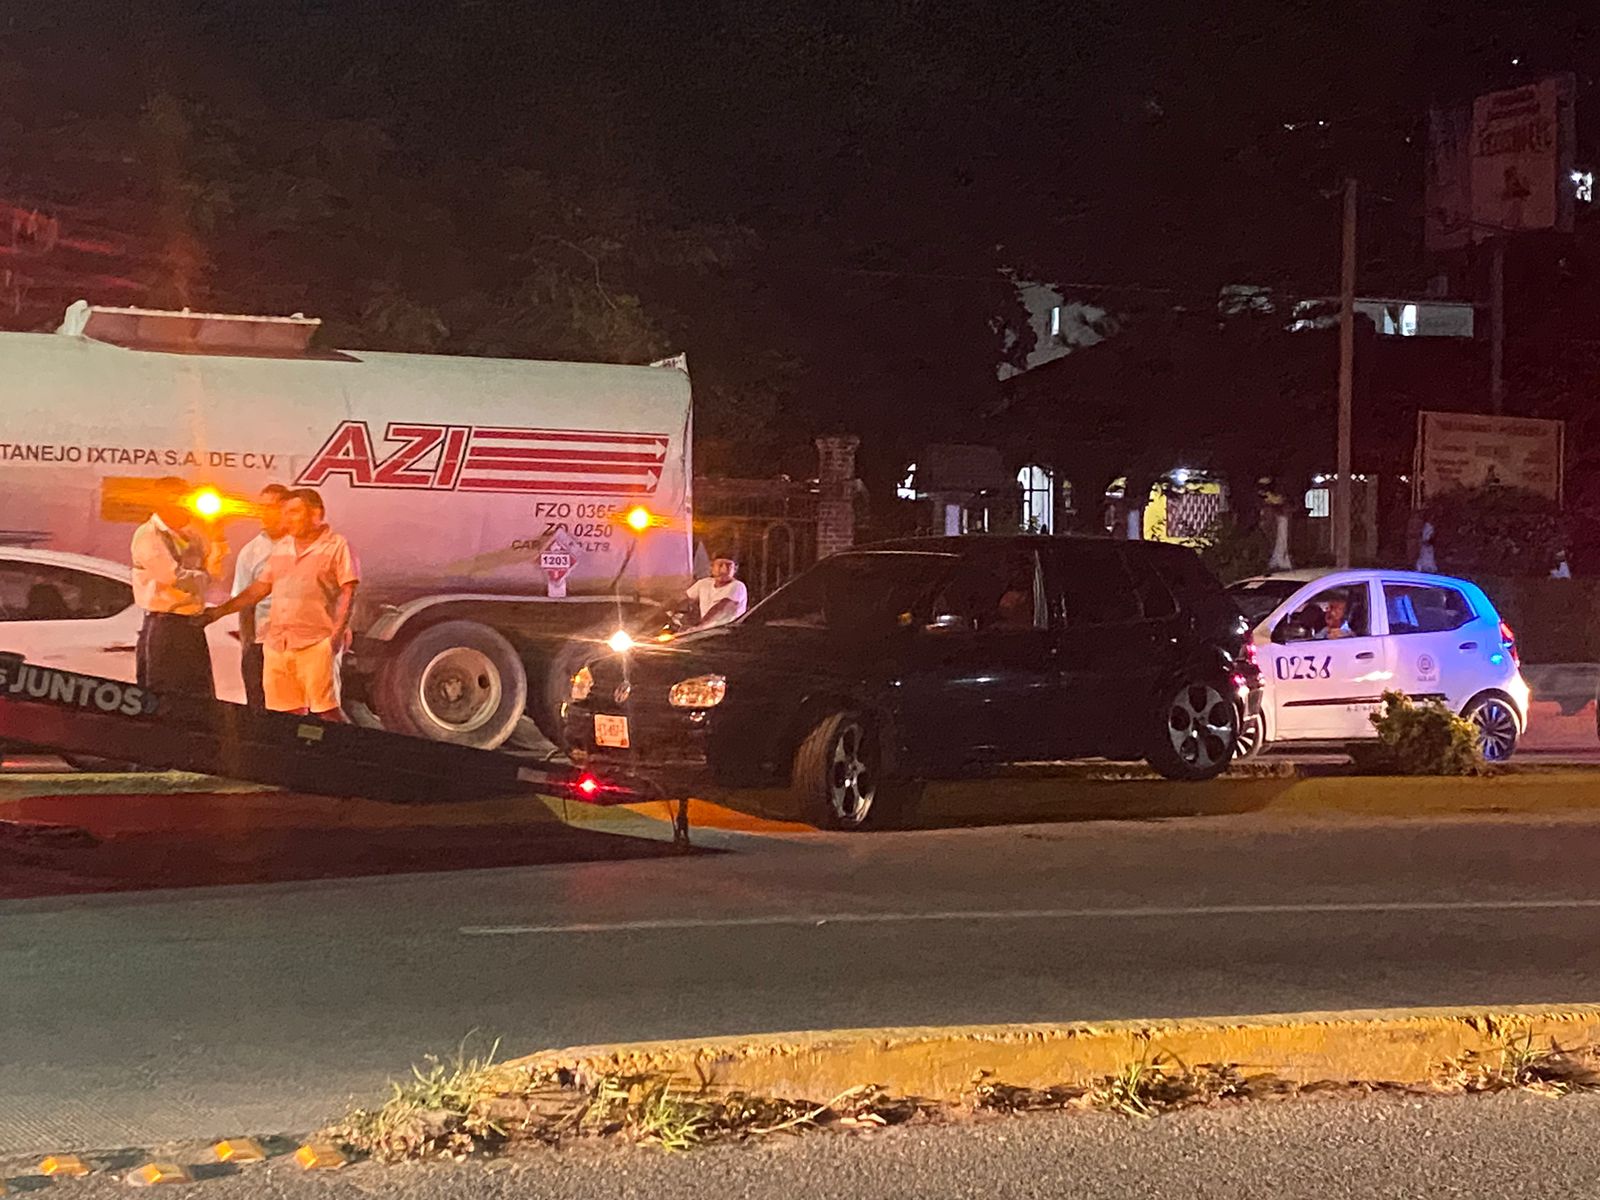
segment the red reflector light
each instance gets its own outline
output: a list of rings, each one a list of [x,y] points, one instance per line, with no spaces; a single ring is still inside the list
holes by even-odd
[[[583,775],[576,784],[577,790],[588,796],[592,796],[598,793],[601,786],[598,780],[593,775]]]

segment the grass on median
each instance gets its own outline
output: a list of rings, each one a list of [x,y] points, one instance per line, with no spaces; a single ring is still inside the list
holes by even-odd
[[[825,1102],[763,1097],[652,1074],[608,1075],[584,1086],[564,1068],[530,1073],[495,1062],[498,1041],[483,1055],[468,1055],[464,1044],[450,1060],[429,1057],[406,1081],[391,1084],[391,1097],[376,1110],[356,1110],[324,1133],[357,1154],[383,1162],[441,1158],[460,1159],[521,1142],[554,1145],[585,1138],[615,1138],[679,1152],[717,1141],[738,1141],[817,1129],[862,1130],[969,1113],[1100,1112],[1146,1119],[1193,1107],[1315,1095],[1362,1095],[1395,1090],[1434,1094],[1474,1094],[1518,1089],[1551,1096],[1600,1089],[1600,1047],[1535,1046],[1531,1036],[1505,1030],[1490,1049],[1438,1064],[1428,1080],[1407,1084],[1385,1081],[1290,1082],[1270,1073],[1247,1074],[1235,1063],[1207,1063],[1192,1067],[1150,1045],[1120,1071],[1082,1084],[1037,1088],[1011,1086],[980,1072],[960,1104],[944,1105],[891,1094],[873,1084],[852,1088]]]

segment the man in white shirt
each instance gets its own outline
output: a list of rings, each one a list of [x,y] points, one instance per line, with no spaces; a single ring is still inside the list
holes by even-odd
[[[259,580],[275,547],[286,531],[283,513],[283,503],[289,495],[289,489],[279,484],[270,484],[260,492],[258,504],[261,532],[240,550],[237,559],[232,591],[235,595]],[[239,630],[242,650],[241,666],[248,706],[259,709],[266,707],[263,679],[264,645],[271,602],[270,596],[254,607],[241,610]]]
[[[707,628],[733,621],[744,613],[748,606],[748,592],[745,584],[736,578],[738,566],[736,559],[725,554],[713,558],[710,576],[696,581],[685,594],[690,616],[695,621],[694,628]]]
[[[185,503],[191,488],[182,479],[170,478],[159,481],[155,513],[135,530],[131,544],[132,583],[136,605],[145,613],[136,645],[137,683],[156,693],[184,693],[214,699],[215,691],[208,644],[200,617],[205,608],[205,592],[219,575],[226,544],[219,539],[211,543],[193,528],[193,517]]]

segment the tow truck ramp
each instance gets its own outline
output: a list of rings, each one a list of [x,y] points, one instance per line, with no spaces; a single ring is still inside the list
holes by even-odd
[[[598,774],[561,764],[538,763],[507,753],[477,749],[184,695],[159,695],[137,685],[27,662],[21,655],[0,651],[0,743],[56,754],[130,763],[151,770],[179,770],[338,797],[357,797],[401,804],[434,804],[522,796],[547,796],[611,806],[661,797],[646,780]]]

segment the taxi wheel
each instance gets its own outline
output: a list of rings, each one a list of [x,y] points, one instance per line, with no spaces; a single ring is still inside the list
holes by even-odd
[[[1491,763],[1504,762],[1513,756],[1518,742],[1518,725],[1515,713],[1509,703],[1495,696],[1485,696],[1469,705],[1463,716],[1472,722],[1478,733],[1479,746],[1485,760]]]
[[[1267,745],[1264,726],[1264,718],[1258,714],[1249,718],[1241,725],[1232,760],[1237,763],[1251,761],[1260,755]]]
[[[1153,769],[1166,778],[1181,781],[1204,781],[1220,775],[1232,760],[1240,732],[1240,716],[1237,704],[1217,687],[1207,682],[1191,680],[1173,689],[1159,708],[1147,761]]]
[[[796,749],[790,784],[804,821],[824,829],[853,831],[883,826],[889,806],[880,776],[882,753],[875,724],[863,714],[845,710],[831,714],[817,723]]]

